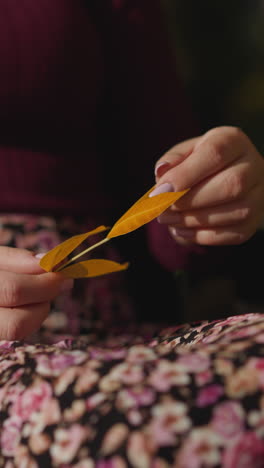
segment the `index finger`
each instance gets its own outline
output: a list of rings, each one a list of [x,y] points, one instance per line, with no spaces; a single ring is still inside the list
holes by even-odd
[[[246,137],[241,130],[231,127],[219,127],[208,132],[194,144],[193,151],[176,166],[175,165],[163,175],[159,180],[158,185],[166,183],[171,184],[175,191],[180,191],[192,187],[198,183],[229,165],[242,155],[247,145]],[[174,161],[174,155],[168,152],[166,158]]]
[[[181,163],[181,162],[191,154],[194,148],[196,143],[199,141],[200,137],[194,137],[196,138],[189,139],[177,144],[171,148],[156,162],[155,167],[155,173],[156,179],[159,179],[165,172]]]

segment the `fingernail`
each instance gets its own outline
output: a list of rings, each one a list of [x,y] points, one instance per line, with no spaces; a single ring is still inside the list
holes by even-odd
[[[156,164],[154,172],[156,177],[160,178],[166,171],[165,169],[168,168],[169,164],[168,162],[164,161],[165,162],[160,162]]]
[[[60,290],[61,293],[64,293],[69,291],[73,288],[74,282],[74,280],[72,279],[66,279],[62,284]]]
[[[184,229],[171,227],[170,230],[173,236],[177,236],[185,238],[193,238],[194,236],[194,231],[191,229]]]
[[[174,192],[174,190],[173,186],[169,183],[164,183],[155,188],[149,195],[149,197],[152,197],[159,194],[164,193],[170,192]]]
[[[42,258],[47,254],[45,253],[38,253],[40,254],[36,254],[35,257],[35,258],[40,260]]]

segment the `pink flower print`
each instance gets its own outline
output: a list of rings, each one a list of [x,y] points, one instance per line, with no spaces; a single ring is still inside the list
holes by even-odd
[[[125,362],[115,366],[111,371],[111,375],[113,379],[119,380],[123,383],[129,385],[137,384],[141,382],[143,379],[144,375],[141,366],[137,365],[131,364]]]
[[[8,386],[6,385],[0,388],[0,411],[3,411],[3,407],[6,394]]]
[[[113,456],[115,457],[105,459],[103,460],[99,460],[96,464],[96,468],[127,468],[127,465],[123,458],[122,458],[118,456]],[[72,468],[79,468],[79,465],[78,467],[74,465],[74,467]],[[86,468],[86,465],[84,466],[80,468]],[[90,468],[89,465],[87,468]]]
[[[29,422],[24,429],[23,434],[26,437],[32,434],[36,434],[42,432],[47,426],[57,424],[61,419],[61,412],[59,404],[57,400],[52,398],[46,400],[40,410],[40,411],[32,413],[30,417]]]
[[[89,350],[89,355],[91,359],[96,359],[102,361],[117,360],[122,359],[126,356],[127,352],[127,350],[123,348],[124,349],[110,349],[104,348],[104,349],[97,347],[91,347]]]
[[[160,458],[155,458],[151,463],[151,468],[169,468],[169,465],[168,464],[164,459]]]
[[[17,416],[15,415],[5,420],[2,431],[0,440],[1,452],[2,455],[9,457],[13,456],[20,441],[21,436],[21,432],[22,420]]]
[[[262,319],[263,319],[263,316],[260,314],[252,313],[248,313],[250,314],[245,314],[228,317],[228,318],[223,320],[217,321],[215,325],[213,326],[220,326],[222,327],[226,325],[236,324],[238,323],[245,324],[243,323],[250,320],[251,324],[253,319],[257,320]]]
[[[36,356],[36,361],[37,365],[36,370],[37,371],[39,375],[46,377],[52,376],[56,376],[57,374],[56,370],[55,372],[52,365],[51,355],[41,354],[40,354]]]
[[[214,467],[220,464],[220,438],[207,427],[200,427],[191,431],[189,436],[185,440],[176,458],[174,466],[178,468],[193,468]],[[238,468],[237,464],[236,468]]]
[[[34,460],[30,454],[28,448],[24,445],[19,445],[16,450],[14,462],[16,467],[31,468],[38,468],[38,464]]]
[[[51,360],[53,369],[62,371],[72,365],[78,365],[82,363],[87,359],[88,355],[86,352],[81,351],[77,350],[72,350],[74,351],[56,354],[51,357]]]
[[[221,330],[222,332],[222,327],[216,327],[209,330],[208,334],[201,339],[200,341],[205,344],[214,343],[219,337]]]
[[[222,462],[221,466],[224,468],[263,468],[264,452],[264,442],[253,432],[247,432],[242,434],[237,438],[236,438],[232,444],[227,446],[223,454]]]
[[[2,357],[4,355],[8,354],[12,355],[15,350],[14,347],[14,343],[16,342],[12,341],[4,340],[0,340],[0,356]]]
[[[247,367],[254,369],[257,371],[259,383],[262,389],[264,389],[264,358],[250,358],[248,362],[247,363]]]
[[[118,423],[114,425],[106,432],[106,433],[103,440],[101,448],[101,453],[104,455],[108,455],[112,453],[118,449],[125,441],[127,438],[129,431],[128,426],[122,423]]]
[[[41,455],[43,453],[48,450],[51,444],[51,440],[49,436],[47,434],[43,433],[39,433],[35,434],[32,434],[29,439],[29,447],[32,453],[37,455]]]
[[[133,363],[141,363],[154,360],[157,359],[155,352],[151,349],[143,345],[135,345],[130,348],[127,355],[127,361]]]
[[[5,466],[5,468],[15,468],[15,467],[12,461],[9,460],[9,462],[8,460]]]
[[[148,442],[148,437],[140,431],[136,431],[131,433],[128,440],[127,449],[127,453],[128,459],[133,468],[142,468],[142,467],[146,468],[151,466],[151,462],[153,449]]]
[[[203,386],[208,383],[212,380],[213,376],[212,372],[209,370],[195,374],[195,381],[198,386]]]
[[[82,417],[86,410],[86,404],[84,400],[82,399],[78,399],[74,400],[71,407],[64,410],[63,416],[66,422],[71,422],[71,423],[78,420],[79,421],[81,417]]]
[[[14,366],[16,363],[15,361],[6,359],[7,358],[5,358],[0,361],[0,373],[2,373],[7,369],[10,367]]]
[[[87,410],[91,410],[95,408],[105,401],[106,397],[107,396],[102,393],[99,392],[89,397],[86,401],[86,408]]]
[[[64,371],[61,375],[57,377],[54,383],[54,391],[57,396],[59,396],[63,394],[66,390],[72,383],[80,373],[80,368],[76,367],[70,367]]]
[[[72,465],[68,467],[67,466],[64,468],[95,468],[95,466],[94,461],[90,458],[87,458],[83,459],[79,462],[76,464]]]
[[[210,361],[209,356],[205,354],[200,352],[192,352],[194,353],[189,353],[179,357],[179,358],[177,362],[185,368],[187,372],[189,372],[196,373],[205,371],[209,369],[210,365]]]
[[[260,344],[264,344],[264,334],[263,332],[259,334],[255,337],[255,341]]]
[[[95,386],[99,379],[99,374],[91,369],[87,368],[84,373],[79,376],[74,386],[74,390],[75,394],[79,396],[80,395],[84,393],[89,391],[91,388]]]
[[[20,368],[16,370],[9,379],[8,382],[10,384],[16,383],[24,373],[24,369],[22,368]]]
[[[47,376],[59,376],[63,371],[71,366],[77,365],[83,362],[87,357],[87,353],[81,351],[75,350],[77,351],[65,352],[60,351],[60,353],[52,355],[41,354],[36,356],[37,366],[37,371],[40,375]]]
[[[46,382],[41,381],[37,380],[34,384],[23,392],[17,399],[13,405],[11,411],[13,415],[16,415],[24,421],[28,420],[32,413],[39,410],[44,404],[52,395],[52,389],[50,385]]]
[[[187,407],[183,402],[167,401],[163,403],[155,406],[151,410],[152,419],[146,430],[146,432],[150,439],[152,444],[157,448],[158,447],[173,445],[176,440],[176,435],[184,433],[191,427],[191,421],[187,414]]]
[[[7,388],[5,398],[5,402],[6,404],[11,403],[15,403],[18,398],[22,393],[25,389],[25,388],[22,384],[18,383],[16,385],[12,385]]]
[[[247,325],[249,326],[244,326],[237,329],[233,331],[231,329],[230,333],[229,333],[232,338],[232,340],[236,340],[245,338],[250,337],[254,335],[256,335],[259,330],[257,326],[251,326]]]
[[[151,340],[148,345],[151,349],[152,348],[158,345],[158,340],[155,338]]]
[[[142,413],[139,411],[134,409],[130,409],[126,414],[127,419],[129,423],[133,426],[139,426],[141,423],[142,425],[143,418]]]
[[[214,408],[212,417],[211,426],[215,432],[225,440],[229,440],[235,437],[239,434],[244,430],[244,417],[245,419],[244,411],[240,403],[231,401],[226,401],[219,404]]]
[[[50,449],[51,458],[53,463],[57,465],[64,463],[68,463],[72,461],[84,439],[86,434],[86,429],[78,424],[73,424],[70,428],[66,429],[59,428],[55,430],[54,438],[54,442]]]
[[[260,410],[262,411],[252,410],[248,415],[248,424],[255,429],[254,430],[254,431],[258,436],[263,438],[264,434],[264,409]]]
[[[225,376],[227,376],[231,375],[234,371],[234,365],[231,360],[230,360],[223,358],[216,358],[214,362],[215,369],[217,374]]]
[[[12,385],[13,383],[12,378],[14,377],[14,373],[13,375],[9,380],[4,386],[0,388],[0,407],[2,410],[4,406],[8,405],[10,402],[14,402],[24,389],[24,386],[19,383],[15,384],[17,385]],[[19,371],[22,371],[20,374],[24,374],[22,369],[18,369],[15,374],[19,375],[18,374]]]
[[[161,359],[158,363],[156,368],[150,375],[148,380],[151,386],[153,386],[156,390],[161,392],[169,390],[173,386],[179,386],[186,385],[190,382],[190,378],[186,371],[184,367],[177,362],[169,362],[166,360]]]
[[[196,405],[199,407],[204,407],[210,405],[214,403],[218,400],[220,396],[222,396],[224,392],[222,386],[215,384],[211,384],[213,385],[208,385],[208,386],[201,389],[199,393],[196,401]]]
[[[147,387],[146,388],[142,387],[135,387],[131,388],[126,388],[120,391],[117,396],[116,404],[119,409],[124,410],[133,408],[137,408],[143,406],[148,406],[152,404],[155,398],[155,393],[151,388]]]
[[[99,390],[102,392],[106,393],[110,393],[117,390],[121,387],[122,383],[120,379],[110,373],[106,375],[99,380]]]
[[[227,378],[226,385],[226,393],[229,397],[234,398],[241,398],[247,395],[253,394],[257,390],[259,385],[259,381],[258,374],[256,370],[247,366],[244,366],[236,371],[236,372]]]

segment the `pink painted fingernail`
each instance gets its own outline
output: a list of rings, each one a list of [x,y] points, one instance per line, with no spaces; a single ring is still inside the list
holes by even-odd
[[[169,164],[168,162],[164,161],[165,162],[160,162],[156,164],[154,174],[155,172],[155,177],[160,178],[165,173],[167,168],[168,168]]]
[[[45,253],[39,253],[35,255],[35,258],[40,260],[42,258],[47,254]]]
[[[149,197],[153,197],[153,196],[161,194],[161,193],[174,192],[174,190],[173,186],[169,183],[165,183],[156,187],[149,195]]]
[[[177,236],[185,238],[193,238],[194,236],[194,231],[191,229],[178,228],[172,227],[171,230],[172,235],[177,237]]]

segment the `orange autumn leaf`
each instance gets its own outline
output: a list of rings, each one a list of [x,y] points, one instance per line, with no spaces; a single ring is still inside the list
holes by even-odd
[[[152,197],[147,196],[154,189],[152,188],[135,203],[114,225],[106,237],[111,238],[125,234],[134,230],[149,222],[158,216],[186,193],[189,189],[179,192],[168,192],[159,194]]]
[[[118,220],[115,224],[114,226],[116,226],[116,224],[121,222],[125,219],[126,219],[129,212],[136,210],[137,205],[143,201],[144,200],[148,198],[150,193],[153,191],[156,186],[155,185],[153,186],[130,207]],[[109,237],[109,236],[110,235],[106,236]]]
[[[113,226],[107,236],[103,239],[72,258],[60,266],[59,264],[76,248],[88,237],[108,229],[108,227],[100,226],[93,230],[86,233],[74,236],[60,244],[46,254],[40,261],[40,266],[47,271],[60,271],[66,278],[85,278],[98,276],[127,269],[129,264],[128,263],[120,264],[109,260],[97,259],[93,259],[78,263],[73,263],[76,259],[113,238],[130,232],[149,222],[158,216],[176,201],[186,193],[189,189],[179,192],[173,192],[163,193],[150,198],[149,195],[155,187],[154,185],[130,207]]]
[[[54,267],[62,261],[76,248],[85,240],[89,237],[95,234],[105,231],[110,228],[103,226],[99,226],[93,230],[80,235],[76,235],[68,239],[55,247],[46,254],[40,261],[40,266],[46,271],[52,271]]]
[[[128,263],[121,264],[113,261],[101,259],[92,259],[85,261],[74,264],[61,270],[61,274],[67,278],[74,278],[72,279],[81,278],[86,278],[98,276],[120,271],[127,269],[129,265]]]

